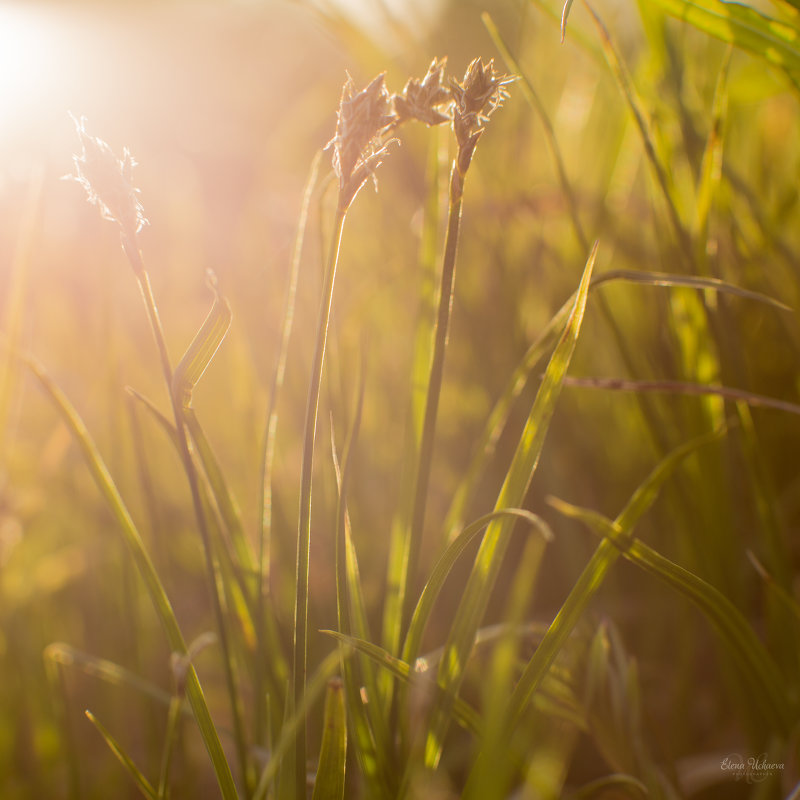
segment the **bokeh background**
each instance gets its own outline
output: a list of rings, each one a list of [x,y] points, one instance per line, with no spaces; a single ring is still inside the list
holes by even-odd
[[[359,87],[383,70],[393,92],[441,55],[457,77],[474,56],[499,58],[480,16],[487,9],[537,91],[554,127],[588,240],[600,239],[598,270],[683,270],[635,125],[602,55],[591,17],[576,4],[565,44],[559,44],[558,5],[518,0],[384,3],[208,2],[4,3],[0,5],[0,298],[2,325],[45,364],[84,416],[146,536],[189,639],[210,627],[209,600],[185,482],[169,444],[147,417],[133,413],[123,387],[131,385],[168,409],[150,331],[115,226],[102,221],[69,174],[78,142],[70,112],[119,153],[127,146],[138,162],[134,175],[149,223],[140,236],[173,358],[177,362],[211,306],[205,271],[213,270],[234,311],[233,327],[196,393],[195,405],[238,499],[247,529],[256,538],[260,448],[301,198],[311,160],[334,134],[338,99],[347,73]],[[157,708],[74,667],[49,680],[42,652],[54,641],[117,663],[169,689],[168,650],[120,539],[63,424],[31,381],[11,367],[4,372],[0,512],[0,791],[4,798],[134,797],[134,791],[81,711],[90,706],[146,764],[163,721]],[[366,186],[350,212],[342,249],[319,432],[318,520],[312,552],[312,630],[335,626],[331,513],[336,496],[328,442],[331,416],[341,443],[364,369],[366,400],[350,508],[369,607],[380,620],[390,526],[397,504],[408,414],[409,380],[423,276],[419,263],[421,223],[432,160],[449,161],[447,133],[412,129],[380,169],[377,193]],[[588,252],[575,233],[541,124],[516,84],[481,142],[467,183],[455,300],[423,561],[429,565],[442,543],[437,531],[487,416],[530,343],[576,285]],[[748,463],[734,438],[693,462],[641,525],[639,535],[724,590],[777,651],[787,671],[796,665],[795,629],[770,630],[767,592],[746,551],[791,581],[797,577],[800,492],[798,417],[772,410],[754,410],[758,453]],[[723,179],[702,261],[710,274],[800,308],[797,92],[786,78],[749,55],[733,52],[728,83]],[[596,545],[586,532],[546,511],[542,499],[550,493],[614,516],[663,453],[705,428],[722,406],[695,398],[633,395],[567,388],[562,398],[528,504],[552,520],[556,534],[529,617],[548,623]],[[797,314],[739,298],[704,300],[719,312],[720,337],[714,342],[691,338],[693,304],[677,308],[668,289],[615,285],[602,290],[609,314],[592,299],[572,373],[587,376],[716,381],[790,401],[797,401]],[[637,666],[647,738],[658,759],[674,765],[703,753],[743,752],[766,736],[699,614],[624,563],[599,594],[589,624],[612,620]],[[675,194],[688,218],[713,114],[713,98],[726,47],[682,24],[658,18],[657,33],[643,26],[636,2],[597,3],[660,135]],[[327,219],[315,195],[307,232],[278,442],[272,575],[276,609],[290,646],[300,442]],[[470,508],[475,516],[491,509],[536,385],[526,389]],[[176,768],[185,793],[213,791],[201,746],[189,733]],[[442,644],[467,567],[448,584],[427,644]],[[149,511],[137,467],[138,440],[157,490],[157,509]],[[213,649],[198,658],[213,697],[222,681]],[[603,754],[586,742],[578,775],[591,778]],[[332,650],[330,640],[312,636],[312,661]],[[502,580],[489,616],[496,621],[508,582]],[[509,577],[522,549],[522,537],[509,556]]]

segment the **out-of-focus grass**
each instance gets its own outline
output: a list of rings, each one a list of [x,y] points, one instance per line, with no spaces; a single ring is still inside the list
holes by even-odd
[[[800,121],[797,90],[785,73],[760,58],[758,36],[737,49],[661,12],[672,3],[598,4],[608,43],[583,5],[572,7],[564,46],[559,44],[559,5],[534,2],[489,2],[494,43],[473,3],[452,2],[426,31],[398,25],[386,40],[352,22],[317,15],[305,4],[20,8],[45,43],[40,67],[29,53],[25,97],[9,94],[0,125],[0,282],[3,332],[13,345],[35,353],[79,410],[131,511],[188,642],[214,627],[202,552],[180,463],[167,435],[123,389],[128,384],[169,412],[150,332],[113,226],[101,224],[72,182],[60,182],[76,144],[67,109],[81,115],[118,151],[130,146],[149,224],[140,235],[174,364],[178,363],[208,311],[205,269],[213,269],[234,313],[229,335],[193,394],[194,409],[240,511],[246,541],[258,552],[261,447],[303,185],[313,154],[331,138],[345,69],[360,87],[384,68],[393,91],[442,54],[456,76],[476,54],[501,60],[499,35],[523,77],[482,138],[466,184],[454,301],[418,564],[408,586],[412,607],[453,532],[444,522],[492,410],[531,345],[578,285],[589,241],[600,240],[595,273],[623,270],[709,277],[776,298],[794,311],[721,292],[614,281],[592,288],[570,375],[716,384],[797,403]],[[432,687],[409,665],[380,650],[389,543],[407,463],[415,335],[429,287],[433,233],[441,250],[446,196],[429,182],[449,164],[448,135],[411,129],[380,168],[378,195],[366,186],[349,213],[344,232],[322,389],[315,465],[309,588],[309,664],[315,692],[326,685],[335,643],[320,628],[371,641],[345,657],[375,694],[401,674],[395,693],[412,710],[366,707],[360,737],[349,730],[346,797],[363,792],[363,732],[381,718],[402,740],[376,756],[387,782],[445,794],[484,785],[480,730],[492,754],[502,750],[488,702],[515,702],[514,681],[556,658],[531,708],[506,710],[517,722],[503,770],[525,797],[567,795],[613,772],[615,790],[696,796],[707,786],[737,797],[786,796],[796,781],[797,629],[798,424],[796,415],[705,397],[563,389],[531,490],[514,502],[546,517],[553,530],[531,599],[516,566],[535,563],[523,537],[511,538],[483,623],[516,625],[481,644],[467,663],[452,718],[480,732],[448,731],[436,776],[421,771],[420,730],[445,731],[429,714]],[[32,383],[3,353],[0,531],[0,794],[8,798],[136,796],[134,785],[82,712],[91,712],[157,789],[173,688],[168,649],[129,557],[63,423]],[[270,604],[283,657],[291,663],[297,519],[304,408],[331,216],[323,181],[311,197],[273,466]],[[338,491],[327,442],[329,418],[340,442],[352,423],[362,360],[365,372],[360,428],[348,458],[345,505],[367,614],[357,631],[337,622],[335,551]],[[545,361],[534,366],[460,512],[458,528],[492,510],[534,400]],[[578,602],[588,602],[572,635],[550,624],[593,555],[590,537],[544,505],[547,494],[593,510],[603,540],[649,573],[618,562]],[[626,545],[608,521],[666,453],[726,420],[731,428],[722,442],[699,450],[678,467]],[[179,720],[170,770],[173,797],[214,795],[214,776],[192,722]],[[461,603],[475,545],[453,561],[419,647],[435,664]],[[198,652],[195,663],[230,763],[236,764],[219,647]],[[760,640],[750,657],[782,675],[788,721],[765,714],[741,648]],[[249,737],[255,687],[272,688],[266,727],[276,734],[285,697],[243,656],[237,664]],[[733,782],[720,761],[736,753],[786,762],[765,784]],[[341,764],[340,690],[333,688],[323,762],[334,775]],[[250,763],[278,774],[267,748],[292,752],[286,738],[258,742]],[[324,729],[319,702],[308,715],[309,756],[315,769]],[[792,5],[775,2],[765,10],[790,27],[798,24]],[[81,657],[41,657],[53,642],[66,642]],[[233,646],[251,654],[246,626],[233,632]],[[629,75],[627,99],[613,73]],[[564,161],[560,177],[551,143]]]

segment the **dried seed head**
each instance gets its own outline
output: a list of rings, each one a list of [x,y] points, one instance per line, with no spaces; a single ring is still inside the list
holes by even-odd
[[[495,73],[493,59],[484,65],[479,57],[470,62],[462,82],[451,80],[451,92],[454,103],[453,126],[459,148],[459,168],[463,174],[468,166],[475,148],[489,118],[508,96],[505,86],[516,78]]]
[[[147,222],[143,212],[143,207],[138,197],[139,190],[133,185],[132,170],[136,163],[125,147],[122,159],[118,159],[106,142],[87,133],[85,127],[86,119],[73,117],[82,148],[81,154],[72,156],[77,174],[64,176],[75,180],[83,186],[91,203],[97,205],[103,217],[120,225],[123,235],[132,240]]]
[[[446,59],[434,59],[422,81],[415,79],[409,79],[402,94],[394,96],[393,101],[398,123],[411,119],[416,119],[430,126],[441,124],[450,120],[450,115],[440,110],[440,107],[450,103],[452,99],[451,94],[442,84],[443,75]]]
[[[336,134],[328,145],[333,147],[333,167],[339,179],[340,189],[340,207],[347,208],[358,191],[379,165],[391,141],[385,138],[396,121],[391,105],[390,95],[385,85],[385,74],[380,74],[369,85],[359,92],[355,92],[353,81],[349,76],[344,86],[337,117]]]

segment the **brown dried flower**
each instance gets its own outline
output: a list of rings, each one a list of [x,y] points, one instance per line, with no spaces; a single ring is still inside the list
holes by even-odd
[[[133,185],[132,172],[136,162],[125,147],[122,159],[117,158],[106,142],[87,133],[85,127],[86,119],[73,117],[81,144],[82,152],[73,156],[76,174],[64,176],[75,180],[83,186],[91,203],[97,205],[103,217],[120,225],[124,237],[133,240],[142,227],[148,222],[143,213],[144,209],[138,197],[139,190]]]
[[[387,140],[386,136],[397,120],[392,110],[390,96],[385,84],[385,74],[379,74],[369,85],[359,92],[355,92],[354,84],[349,75],[344,86],[337,117],[337,124],[335,136],[328,145],[333,147],[333,167],[339,179],[340,190],[339,203],[341,208],[347,208],[361,187],[380,164],[392,140]]]
[[[421,82],[417,79],[409,79],[402,93],[394,96],[393,101],[398,123],[411,119],[419,120],[430,126],[441,124],[450,121],[450,115],[441,111],[439,107],[450,103],[452,99],[450,91],[442,85],[442,81],[446,58],[438,60],[434,59],[431,63],[425,76]]]
[[[451,78],[451,93],[454,103],[453,126],[459,148],[458,167],[462,175],[466,172],[478,141],[490,116],[508,96],[505,86],[516,78],[495,73],[493,59],[484,65],[480,58],[476,58],[470,64],[461,83]]]

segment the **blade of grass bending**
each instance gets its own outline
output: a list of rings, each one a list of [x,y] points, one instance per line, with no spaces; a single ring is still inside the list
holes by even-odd
[[[187,648],[167,595],[130,514],[97,448],[81,418],[68,399],[39,363],[29,355],[22,355],[22,359],[52,400],[69,428],[85,459],[91,473],[121,530],[163,627],[172,651],[182,654],[187,654]],[[237,800],[238,796],[229,767],[195,670],[190,666],[187,678],[186,691],[224,799]]]
[[[504,711],[505,723],[499,727],[510,736],[519,723],[530,700],[541,684],[579,619],[620,555],[618,545],[604,537],[572,588],[534,654],[522,673]],[[627,505],[611,525],[620,537],[631,540],[635,525],[656,499],[662,485],[686,456],[700,447],[717,439],[723,434],[721,430],[694,439],[677,448],[658,464],[645,481],[635,491]],[[482,750],[469,777],[464,797],[480,797],[480,791],[485,785],[488,772],[492,772],[495,785],[500,787],[501,796],[510,777],[507,764],[502,757],[502,753]]]
[[[112,752],[123,766],[142,794],[150,800],[159,800],[156,791],[149,782],[120,744],[89,710],[85,710],[85,715],[98,731]]]
[[[743,3],[733,3],[714,0],[654,0],[654,2],[669,14],[718,39],[747,51],[774,65],[796,74],[800,72],[800,28],[787,22],[770,17]]]
[[[769,717],[776,730],[787,736],[796,723],[797,716],[796,701],[792,702],[781,672],[741,612],[717,589],[691,572],[671,561],[644,543],[624,535],[617,525],[598,513],[577,507],[559,500],[551,503],[561,513],[584,522],[591,530],[605,537],[604,541],[611,541],[624,557],[677,590],[702,611],[735,657],[738,665],[749,682],[751,690],[758,699],[757,704]]]
[[[270,787],[277,775],[284,758],[293,748],[297,734],[310,709],[322,695],[330,679],[341,665],[341,654],[338,650],[328,654],[308,681],[307,688],[300,706],[289,715],[281,728],[280,735],[271,752],[269,760],[261,773],[257,786],[251,800],[264,800],[268,795]]]
[[[545,541],[552,541],[553,535],[547,523],[537,515],[524,509],[507,508],[484,515],[465,528],[447,547],[435,564],[422,591],[413,614],[402,652],[402,659],[408,663],[413,663],[419,654],[423,635],[437,598],[456,561],[472,541],[493,521],[505,517],[515,517],[525,521],[535,528]]]
[[[542,359],[564,325],[575,298],[574,293],[550,320],[534,342],[530,346],[512,375],[505,389],[496,402],[476,446],[466,474],[455,494],[446,518],[445,527],[451,539],[462,526],[467,504],[474,491],[484,467],[491,459],[497,442],[509,417],[512,405],[520,395],[538,362]],[[594,275],[590,284],[590,292],[612,282],[625,282],[660,287],[684,287],[726,293],[766,304],[785,311],[792,311],[790,307],[776,299],[764,294],[744,289],[718,279],[687,276],[658,272],[644,272],[621,270],[612,270],[599,275]]]
[[[351,427],[345,445],[341,469],[338,461],[333,425],[331,421],[331,445],[338,492],[335,544],[337,605],[337,620],[340,631],[368,640],[370,636],[356,553],[352,540],[350,523],[346,505],[346,496],[350,473],[351,456],[360,428],[364,394],[364,373],[362,365],[357,403]],[[343,659],[342,668],[345,690],[345,697],[357,745],[355,751],[365,778],[370,785],[370,797],[393,797],[388,776],[387,758],[391,750],[389,729],[383,705],[379,700],[380,694],[373,664],[368,658],[361,657],[360,664],[368,699],[366,706],[362,699],[355,659]]]
[[[444,692],[437,697],[430,719],[425,759],[428,767],[435,768],[440,758],[452,706],[463,678],[465,665],[495,582],[514,522],[513,518],[506,517],[490,523],[482,541],[445,647],[445,653],[438,670],[438,681]],[[524,499],[534,474],[565,375],[575,348],[583,319],[592,272],[597,253],[596,243],[586,264],[569,318],[561,338],[550,360],[496,503],[496,510],[520,505]]]
[[[172,392],[181,400],[184,407],[190,406],[193,390],[205,372],[230,328],[232,317],[232,312],[228,301],[220,294],[217,279],[210,270],[208,276],[208,285],[214,294],[213,305],[175,370],[172,379]]]
[[[204,371],[216,351],[214,342],[224,339],[226,301],[220,299],[220,307],[209,315],[182,360],[178,372],[173,372],[158,308],[149,277],[136,241],[123,236],[123,249],[129,259],[138,283],[147,316],[158,351],[163,377],[168,388],[182,466],[189,486],[197,529],[201,539],[209,592],[211,598],[217,634],[221,648],[226,688],[233,725],[237,762],[242,781],[248,786],[251,775],[248,765],[248,751],[245,740],[241,703],[220,588],[220,576],[214,553],[210,524],[206,514],[199,475],[192,456],[183,412],[191,403],[191,390]],[[211,288],[219,298],[213,273],[209,273]]]
[[[331,678],[328,683],[325,704],[323,733],[318,767],[311,800],[343,800],[345,789],[346,756],[347,748],[347,732],[343,685],[339,678]]]

